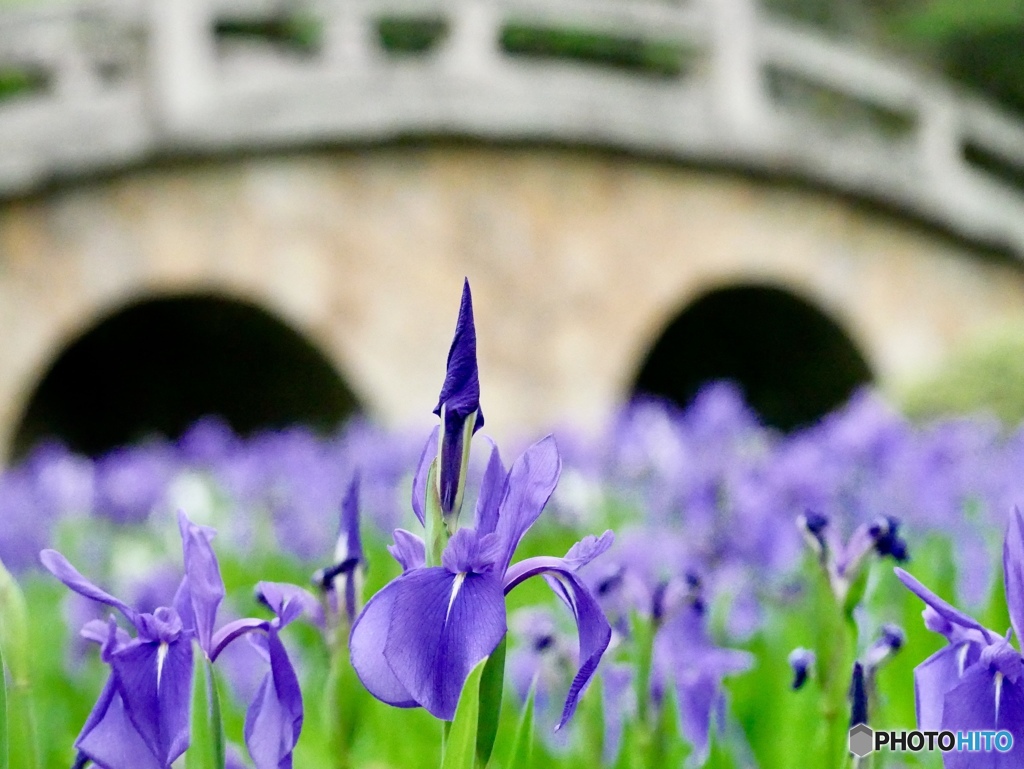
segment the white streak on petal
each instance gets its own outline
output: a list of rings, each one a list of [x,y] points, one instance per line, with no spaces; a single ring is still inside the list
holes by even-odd
[[[162,670],[165,663],[169,648],[168,644],[165,642],[161,642],[158,648],[157,655],[157,687],[159,690],[162,674]]]
[[[458,593],[462,586],[466,576],[466,572],[461,572],[456,574],[452,585],[452,590],[446,612],[445,623],[447,623],[454,601]]]
[[[1004,676],[1001,672],[997,671],[995,673],[995,719],[998,725],[999,717],[1001,694]]]

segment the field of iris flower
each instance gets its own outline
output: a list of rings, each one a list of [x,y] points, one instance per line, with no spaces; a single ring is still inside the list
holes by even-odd
[[[432,435],[387,431],[357,420],[329,438],[297,428],[241,438],[216,419],[202,420],[177,441],[154,441],[91,459],[48,444],[0,476],[0,639],[6,686],[0,689],[0,769],[223,767],[663,767],[1024,767],[1024,659],[1015,647],[1024,624],[1024,519],[1024,433],[978,416],[914,424],[867,390],[812,427],[784,435],[762,426],[730,384],[709,385],[685,411],[651,400],[628,404],[598,436],[561,431],[514,452],[485,437],[470,294],[466,284]],[[1022,744],[969,752],[880,750],[862,759],[849,754],[847,733],[856,722],[882,730],[1006,731]]]

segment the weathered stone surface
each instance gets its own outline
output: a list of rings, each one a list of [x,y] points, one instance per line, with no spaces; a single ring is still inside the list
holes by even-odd
[[[469,275],[476,299],[482,384],[489,431],[496,435],[528,434],[565,418],[594,426],[626,393],[644,352],[678,310],[710,288],[751,281],[781,285],[803,296],[840,322],[868,357],[883,383],[893,383],[939,361],[953,345],[986,325],[1024,320],[1024,272],[1009,264],[979,258],[970,246],[890,214],[823,192],[714,171],[569,150],[432,145],[313,152],[152,167],[68,187],[0,206],[0,445],[4,445],[30,391],[61,348],[103,314],[146,296],[199,290],[250,298],[320,344],[372,412],[392,424],[427,419],[441,381],[463,275]]]

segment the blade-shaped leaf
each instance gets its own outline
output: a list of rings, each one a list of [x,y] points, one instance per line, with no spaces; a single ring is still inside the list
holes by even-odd
[[[36,717],[35,693],[32,686],[33,660],[26,601],[22,591],[13,577],[0,561],[0,647],[4,648],[6,668],[11,685],[7,710],[7,737],[9,744],[6,760],[13,769],[36,769],[40,766],[39,733]]]
[[[483,671],[480,686],[480,706],[476,742],[476,753],[479,767],[486,767],[492,752],[498,728],[503,692],[507,634],[488,658]]]
[[[534,717],[536,681],[534,681],[530,688],[515,734],[513,742],[504,766],[511,767],[528,767],[532,759],[534,736]]]
[[[190,747],[186,753],[186,769],[225,769],[225,745],[218,690],[211,662],[204,658],[194,666],[192,714]]]
[[[446,741],[440,769],[473,769],[476,752],[476,742],[480,705],[480,684],[487,659],[480,662],[472,669],[464,685]]]
[[[8,729],[7,716],[6,677],[4,670],[4,666],[2,652],[0,648],[0,769],[8,769],[9,763]]]

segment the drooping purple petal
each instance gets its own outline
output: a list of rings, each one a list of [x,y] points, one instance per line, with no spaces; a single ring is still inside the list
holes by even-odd
[[[54,550],[46,549],[41,552],[39,557],[43,566],[59,580],[72,590],[81,595],[117,609],[134,625],[138,625],[138,613],[123,602],[99,588],[87,579],[72,566],[63,555]]]
[[[300,735],[303,719],[303,707],[299,683],[286,651],[275,629],[271,626],[267,632],[266,643],[271,669],[263,681],[257,694],[247,712],[244,731],[246,745],[257,769],[290,769],[292,762],[292,753]]]
[[[506,570],[522,537],[539,516],[555,488],[561,471],[561,462],[554,438],[550,435],[531,446],[514,462],[508,476],[504,494],[499,507],[499,518],[496,531],[501,541],[504,553],[498,564],[500,572]]]
[[[421,525],[425,525],[425,510],[429,469],[438,452],[439,428],[435,426],[430,435],[421,453],[413,480],[411,501],[414,512]]]
[[[425,566],[425,545],[422,538],[404,529],[395,529],[393,533],[394,539],[394,544],[387,547],[388,551],[402,567],[404,572]]]
[[[437,718],[451,721],[464,683],[472,668],[494,650],[506,632],[504,599],[500,579],[492,572],[483,574],[467,573],[454,574],[440,566],[410,572],[387,586],[394,595],[383,655],[396,677],[415,700]]]
[[[260,630],[267,630],[269,623],[265,620],[254,618],[242,618],[227,623],[220,628],[214,635],[211,642],[211,651],[209,657],[212,662],[216,662],[224,650],[235,640],[241,636]]]
[[[984,663],[979,662],[967,670],[957,686],[946,693],[943,703],[942,729],[952,731],[989,730],[1007,730],[1014,736],[1014,743],[1011,749],[1004,753],[994,750],[987,752],[951,752],[944,755],[945,769],[1009,769],[1021,766],[1024,761],[1024,742],[1016,738],[1024,732],[1024,691],[1019,683],[1014,683],[998,675]]]
[[[386,703],[398,707],[414,707],[418,705],[413,696],[397,677],[385,657],[384,651],[396,597],[401,588],[401,583],[417,572],[409,572],[393,581],[376,593],[365,606],[353,625],[350,633],[349,646],[351,663],[362,683],[373,696]]]
[[[186,750],[189,742],[189,719],[192,685],[192,643],[186,635],[173,642],[165,643],[136,641],[123,647],[109,657],[127,715],[153,754],[167,767]]]
[[[532,576],[543,575],[555,592],[570,609],[577,624],[580,667],[573,680],[556,730],[562,728],[572,716],[584,689],[592,677],[611,639],[611,628],[597,601],[575,572],[576,565],[581,561],[575,556],[573,561],[560,558],[541,556],[522,560],[505,574],[504,587],[506,593]],[[569,551],[577,556],[588,552],[602,551],[611,544],[610,531],[599,539],[588,537],[584,546],[579,543]]]
[[[989,642],[993,642],[996,637],[993,633],[972,618],[957,609],[931,591],[911,575],[899,567],[894,567],[895,574],[906,587],[940,615],[952,624],[981,632]]]
[[[167,765],[157,758],[128,717],[119,693],[115,675],[111,675],[108,680],[75,743],[75,747],[100,767],[132,767],[136,769],[166,769]]]
[[[557,729],[561,729],[574,714],[579,698],[594,674],[611,638],[611,628],[597,602],[581,580],[573,571],[547,573],[546,579],[572,612],[576,621],[579,640],[579,651],[580,667],[573,679]]]
[[[183,512],[179,512],[179,525],[183,546],[185,573],[189,583],[188,588],[192,604],[197,639],[202,649],[209,655],[212,648],[211,640],[215,628],[217,611],[225,592],[216,556],[210,544],[215,534],[212,529],[192,523]]]
[[[1024,642],[1024,582],[1024,520],[1019,509],[1015,507],[1011,513],[1004,541],[1003,561],[1005,581],[1005,590],[1008,610],[1013,628],[1019,644]]]
[[[495,531],[498,523],[499,506],[504,489],[507,472],[501,459],[499,450],[496,444],[485,438],[490,444],[491,449],[486,469],[482,478],[477,500],[475,512],[475,529],[482,534],[487,534]]]

